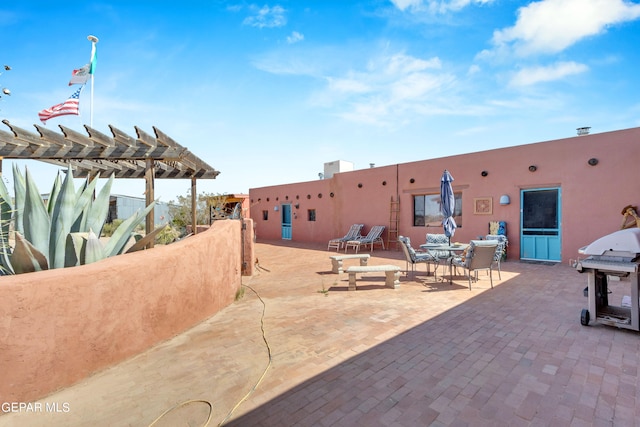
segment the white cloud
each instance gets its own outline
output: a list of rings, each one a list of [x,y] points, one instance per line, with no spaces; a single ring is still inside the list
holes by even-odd
[[[427,12],[435,14],[439,13],[443,14],[449,12],[457,12],[470,5],[482,5],[494,2],[496,0],[390,0],[401,11],[409,10],[413,12]]]
[[[304,35],[296,31],[293,31],[291,35],[287,37],[287,43],[291,44],[296,43],[300,41],[304,40]]]
[[[630,3],[624,0],[542,0],[528,5],[519,9],[517,21],[514,26],[495,31],[493,37],[493,43],[495,47],[493,53],[513,50],[517,55],[524,56],[541,53],[557,53],[587,37],[602,33],[610,26],[640,18],[640,4]],[[485,55],[493,52],[485,52],[480,55]]]
[[[384,55],[371,60],[364,70],[349,72],[346,76],[331,78],[323,93],[315,97],[322,100],[325,107],[331,107],[341,111],[339,115],[346,120],[383,126],[392,125],[413,120],[418,116],[443,110],[435,98],[440,98],[442,91],[447,90],[455,83],[455,78],[449,73],[440,71],[443,66],[439,58],[420,59],[401,52],[391,55]]]
[[[357,93],[366,93],[371,91],[371,87],[364,82],[358,80],[353,78],[328,78],[327,80],[329,84],[329,89],[334,92],[349,94],[350,93],[356,94]]]
[[[427,69],[437,69],[441,68],[441,62],[439,58],[435,57],[428,60],[425,60],[413,57],[400,53],[387,58],[382,59],[385,64],[384,69],[385,73],[392,75],[401,74],[406,74],[423,71]]]
[[[270,28],[281,27],[286,25],[285,9],[278,5],[271,7],[265,5],[259,9],[253,5],[251,8],[256,14],[246,17],[243,23],[247,25],[260,28]]]
[[[550,66],[542,66],[525,68],[516,73],[510,82],[510,86],[529,86],[538,83],[558,80],[568,76],[582,73],[587,71],[588,67],[586,65],[574,62],[559,62]]]
[[[468,75],[472,75],[481,72],[481,67],[476,64],[472,64],[469,68],[467,72]]]
[[[423,1],[421,0],[391,0],[391,1],[396,7],[402,11],[403,11],[409,8],[419,6],[421,5]]]

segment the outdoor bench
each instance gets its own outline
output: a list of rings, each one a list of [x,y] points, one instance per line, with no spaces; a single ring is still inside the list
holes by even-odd
[[[346,271],[349,275],[349,291],[356,290],[356,273],[381,272],[385,272],[386,277],[385,282],[385,286],[395,289],[399,287],[400,267],[393,265],[377,265],[373,266],[356,266],[348,267]]]
[[[351,255],[342,255],[330,256],[332,263],[332,272],[338,274],[343,272],[343,260],[348,259],[360,259],[360,266],[366,266],[370,257],[370,254],[353,254]]]

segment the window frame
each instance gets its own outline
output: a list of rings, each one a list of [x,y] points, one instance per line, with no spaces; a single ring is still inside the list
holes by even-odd
[[[413,227],[442,227],[443,216],[440,212],[440,193],[425,193],[421,194],[412,194],[413,208]],[[463,195],[463,191],[454,191],[455,203],[454,218],[458,228],[462,228],[463,206],[462,201]]]
[[[316,209],[308,209],[307,211],[308,215],[307,217],[308,221],[313,222],[317,221],[316,220]]]

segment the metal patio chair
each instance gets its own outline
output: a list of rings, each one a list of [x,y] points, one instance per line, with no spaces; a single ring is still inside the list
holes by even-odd
[[[473,279],[478,280],[477,271],[482,270],[489,271],[491,286],[493,289],[492,272],[492,268],[498,242],[493,240],[472,240],[465,254],[460,257],[454,257],[451,262],[454,267],[460,267],[467,270],[469,283],[469,290],[471,290],[472,274],[473,272]]]
[[[429,264],[434,264],[434,280],[436,277],[436,272],[438,265],[438,259],[431,254],[427,252],[421,252],[419,253],[415,251],[411,244],[410,238],[402,236],[399,236],[399,240],[401,244],[406,260],[406,269],[405,271],[408,275],[409,265],[411,265],[412,276],[416,277],[415,276],[415,271],[417,263],[425,263],[427,267],[427,272],[429,272]]]

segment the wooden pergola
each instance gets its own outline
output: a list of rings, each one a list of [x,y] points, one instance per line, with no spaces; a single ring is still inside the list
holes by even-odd
[[[136,137],[130,136],[109,124],[112,136],[106,135],[84,124],[86,135],[60,125],[61,134],[34,123],[37,133],[33,133],[2,120],[11,132],[0,130],[0,174],[2,170],[2,159],[36,160],[60,166],[71,167],[74,178],[87,178],[92,179],[98,176],[109,176],[113,173],[116,178],[143,178],[146,182],[145,200],[148,206],[154,199],[154,179],[191,179],[192,215],[193,231],[197,233],[196,220],[196,203],[197,199],[196,184],[197,179],[215,179],[220,173],[181,145],[155,127],[153,136],[135,126]],[[146,233],[152,232],[154,225],[154,214],[153,209],[146,217]]]

